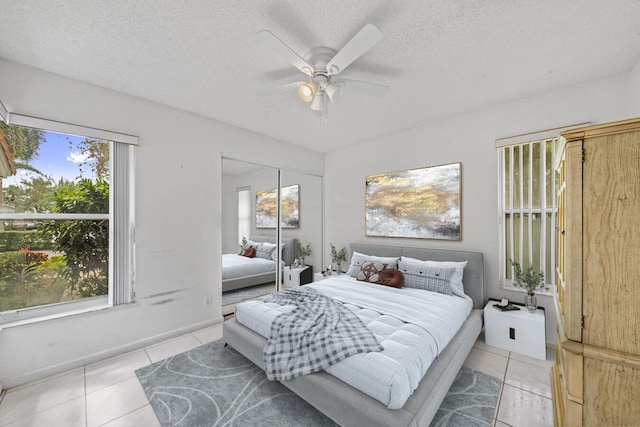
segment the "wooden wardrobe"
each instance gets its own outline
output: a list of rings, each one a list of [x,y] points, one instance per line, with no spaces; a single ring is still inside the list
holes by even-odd
[[[558,234],[557,249],[557,292],[555,297],[558,316],[557,360],[551,371],[555,426],[627,426],[640,425],[640,118],[567,131],[561,134],[555,158],[557,178]]]

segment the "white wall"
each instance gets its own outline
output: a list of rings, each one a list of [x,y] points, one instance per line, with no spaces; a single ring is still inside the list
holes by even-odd
[[[539,96],[521,100],[415,128],[327,154],[325,160],[326,244],[333,243],[340,247],[351,242],[480,251],[485,255],[485,279],[488,297],[504,296],[519,301],[525,297],[523,293],[498,289],[497,158],[495,143],[497,138],[588,121],[599,123],[630,118],[629,74],[624,74],[586,84],[569,87]],[[462,162],[462,238],[461,242],[373,237],[365,237],[364,210],[365,177],[371,174],[444,164]],[[539,297],[539,303],[547,309],[547,342],[555,342],[555,315],[550,297]]]
[[[295,238],[304,246],[311,245],[311,256],[305,259],[305,264],[313,266],[313,272],[322,272],[324,263],[322,250],[323,246],[322,240],[323,236],[323,187],[322,178],[318,176],[292,171],[284,170],[280,173],[283,186],[299,184],[299,201],[300,205],[299,220],[299,229],[282,229],[282,236],[286,238]]]
[[[221,155],[268,164],[296,171],[303,162],[306,169],[319,175],[323,173],[323,155],[192,114],[6,61],[0,60],[0,98],[9,111],[44,118],[140,136],[140,145],[136,150],[136,303],[79,315],[0,330],[0,382],[7,387],[87,363],[181,333],[221,321],[220,293],[221,221]],[[214,297],[213,304],[205,307],[203,301],[206,294]]]
[[[631,116],[636,117],[640,117],[640,59],[631,72],[630,77],[630,91],[629,91],[631,98],[630,112]]]

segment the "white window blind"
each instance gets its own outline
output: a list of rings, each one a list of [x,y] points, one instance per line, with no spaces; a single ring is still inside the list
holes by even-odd
[[[251,204],[250,189],[246,187],[237,189],[238,205],[238,243],[240,244],[243,238],[249,238],[251,233]]]
[[[110,304],[115,305],[129,303],[134,300],[135,292],[134,246],[135,242],[134,229],[134,194],[133,181],[134,147],[127,144],[112,142],[111,153],[112,177],[111,181],[110,202],[111,227],[110,252],[110,273],[111,280]]]

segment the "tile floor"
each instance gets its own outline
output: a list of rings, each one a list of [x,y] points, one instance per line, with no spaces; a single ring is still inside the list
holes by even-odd
[[[136,369],[222,337],[222,326],[217,325],[148,347],[76,369],[59,375],[11,389],[6,391],[0,402],[0,426],[23,427],[49,426],[82,427],[106,426],[111,427],[135,426],[152,427],[159,424],[135,375]],[[553,425],[549,370],[554,358],[554,351],[548,351],[548,361],[540,361],[486,345],[481,335],[465,363],[469,367],[501,379],[503,383],[499,404],[496,409],[495,427],[513,426],[522,427],[534,426],[539,427]]]

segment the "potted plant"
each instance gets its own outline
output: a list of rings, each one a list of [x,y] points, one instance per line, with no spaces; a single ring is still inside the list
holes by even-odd
[[[307,247],[303,246],[298,240],[297,245],[297,254],[301,261],[301,266],[304,267],[305,265],[305,258],[311,255],[312,252],[310,243],[305,246]]]
[[[336,266],[336,270],[338,274],[342,273],[342,269],[341,264],[342,262],[346,262],[346,248],[344,247],[338,251],[333,244],[330,244],[331,248],[331,257],[332,263]]]
[[[535,295],[535,291],[540,288],[545,288],[544,273],[541,271],[536,271],[532,265],[529,265],[524,271],[518,262],[512,261],[511,263],[514,269],[514,283],[518,286],[526,290],[527,294],[525,301],[526,309],[533,314],[537,309],[537,299]]]
[[[241,241],[239,245],[240,247],[240,251],[239,253],[241,256],[248,242],[245,236],[242,236],[242,237]]]

